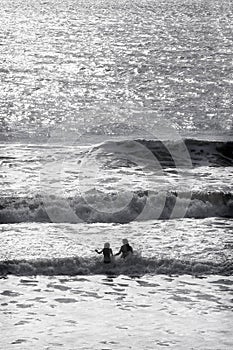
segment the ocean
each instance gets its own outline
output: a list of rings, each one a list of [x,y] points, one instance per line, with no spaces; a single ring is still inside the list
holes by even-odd
[[[233,278],[233,125],[232,108],[233,8],[231,0],[127,0],[116,1],[40,0],[1,0],[0,13],[0,170],[1,186],[0,209],[0,326],[1,336],[0,349],[87,350],[139,349],[152,350],[168,348],[176,350],[230,350],[233,346],[232,326]],[[115,255],[119,250],[123,240],[127,238],[135,253],[128,258],[113,257],[111,264],[104,264],[102,255],[96,254],[95,249],[101,250],[108,241]]]

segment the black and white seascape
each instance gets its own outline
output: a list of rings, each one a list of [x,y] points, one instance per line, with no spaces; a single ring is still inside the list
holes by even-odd
[[[230,350],[233,346],[232,324],[233,280],[233,79],[233,5],[231,0],[86,0],[0,0],[0,174],[1,182],[0,205],[0,350],[59,350],[100,350],[131,349],[154,350],[167,348],[174,350]],[[113,255],[110,263],[104,263],[102,255],[97,253],[110,244],[113,254],[118,252],[125,238],[133,248],[133,254],[124,259]]]

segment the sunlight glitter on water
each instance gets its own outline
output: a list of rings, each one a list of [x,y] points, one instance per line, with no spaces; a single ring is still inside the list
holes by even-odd
[[[2,1],[1,14],[2,48],[0,54],[2,64],[1,71],[2,80],[0,113],[3,120],[3,131],[29,138],[30,129],[35,139],[39,133],[52,128],[60,123],[78,121],[81,132],[91,125],[121,122],[127,125],[132,124],[131,109],[142,113],[149,110],[155,111],[153,120],[166,120],[178,130],[186,133],[204,131],[219,134],[224,132],[231,133],[232,127],[231,105],[232,93],[229,78],[232,56],[232,7],[230,1],[179,1],[121,1],[116,3],[110,0],[104,2],[92,1],[78,3],[74,0],[41,2],[31,0],[23,1],[18,0],[13,3]],[[139,116],[134,122],[147,130],[151,130],[151,123],[146,124]],[[108,116],[99,114],[103,107],[108,111]],[[115,105],[115,113],[110,112]]]

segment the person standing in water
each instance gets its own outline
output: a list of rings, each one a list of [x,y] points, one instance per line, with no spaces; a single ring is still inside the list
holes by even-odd
[[[94,250],[99,254],[102,254],[103,252],[104,258],[104,263],[111,263],[111,256],[113,256],[113,253],[109,243],[105,243],[104,246],[104,248],[100,251],[96,250],[98,249]]]
[[[122,254],[121,257],[121,258],[125,258],[130,255],[133,254],[133,250],[131,246],[129,244],[127,239],[123,239],[122,242],[123,244],[120,249],[118,253],[115,254],[115,256]]]

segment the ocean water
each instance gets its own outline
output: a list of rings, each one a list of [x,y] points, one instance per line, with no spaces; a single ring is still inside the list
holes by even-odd
[[[0,163],[1,192],[0,203],[0,324],[2,349],[103,349],[136,349],[227,350],[232,348],[233,242],[233,129],[232,105],[233,9],[231,0],[164,0],[100,1],[55,0],[39,1],[2,0],[0,8]],[[95,249],[101,249],[109,241],[114,253],[118,252],[123,238],[127,238],[134,249],[134,255],[126,260],[115,257],[110,265],[103,264],[102,256],[96,254]]]

